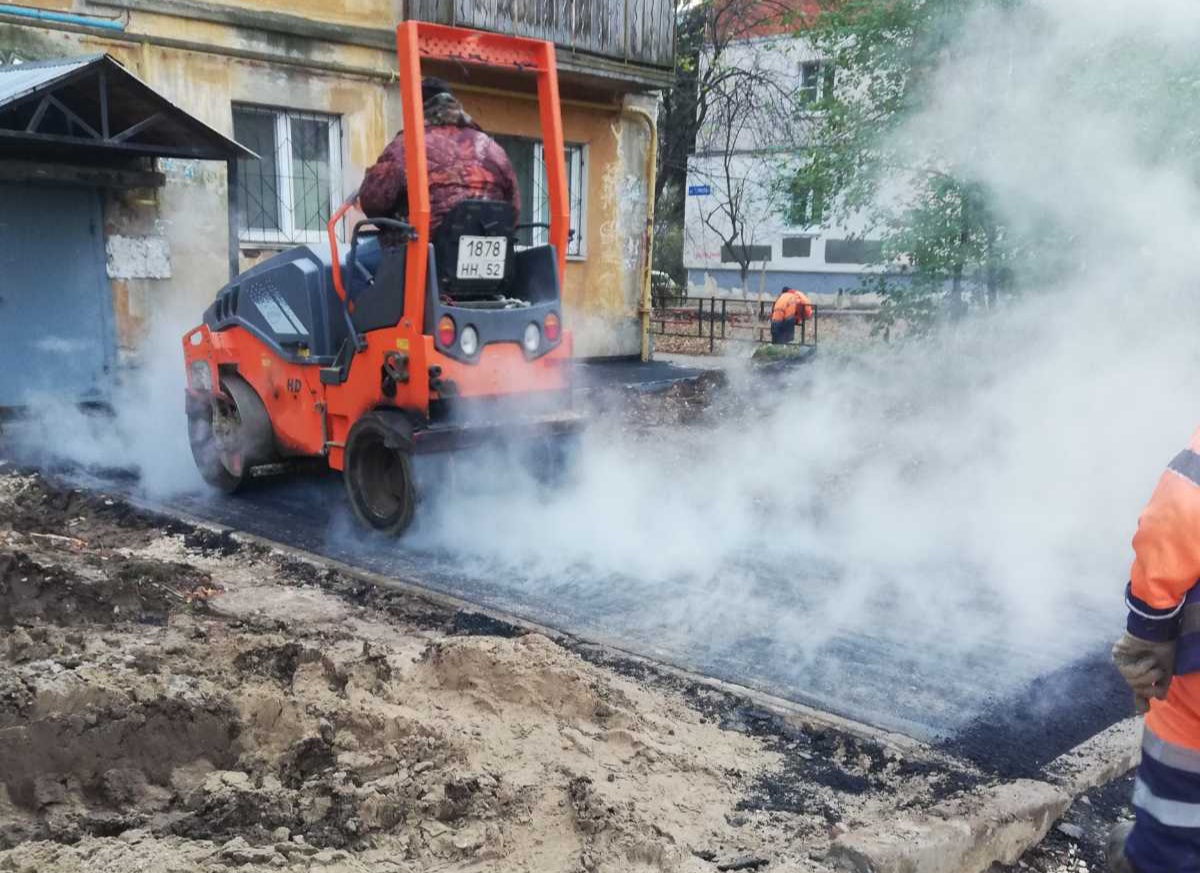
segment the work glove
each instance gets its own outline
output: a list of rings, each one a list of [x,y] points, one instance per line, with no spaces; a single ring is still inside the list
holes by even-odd
[[[1176,644],[1174,640],[1159,642],[1145,640],[1126,632],[1113,647],[1112,656],[1115,665],[1133,692],[1136,710],[1143,714],[1149,710],[1149,698],[1165,699],[1174,671]]]

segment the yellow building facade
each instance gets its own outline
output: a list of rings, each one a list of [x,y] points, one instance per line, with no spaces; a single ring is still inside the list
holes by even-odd
[[[156,158],[151,168],[161,175],[161,185],[105,190],[104,231],[166,251],[170,269],[143,270],[139,263],[117,263],[110,244],[108,258],[116,343],[132,357],[155,322],[193,323],[229,277],[232,247],[242,269],[293,244],[319,244],[325,218],[356,189],[365,171],[401,126],[393,44],[395,22],[411,18],[554,38],[559,44],[560,82],[572,209],[572,241],[564,287],[566,313],[580,357],[636,356],[644,350],[644,296],[649,253],[647,229],[653,188],[655,91],[671,83],[673,27],[669,3],[661,0],[565,0],[551,11],[545,3],[482,3],[373,0],[12,0],[19,11],[0,14],[0,64],[106,53],[179,108],[260,155],[238,162],[236,225],[232,232],[227,165],[183,158]],[[469,113],[508,149],[523,187],[523,221],[537,220],[542,188],[536,100],[527,83],[477,70],[442,68],[434,72],[447,79]],[[625,24],[615,26],[617,8]]]

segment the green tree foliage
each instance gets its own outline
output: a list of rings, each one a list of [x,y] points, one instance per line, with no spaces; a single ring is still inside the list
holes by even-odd
[[[816,26],[801,32],[832,65],[837,84],[835,93],[822,102],[820,131],[800,170],[788,170],[785,183],[800,192],[821,192],[831,205],[833,217],[866,216],[871,237],[883,240],[882,261],[890,270],[865,281],[862,290],[880,294],[883,302],[878,315],[878,330],[889,333],[898,321],[906,324],[910,332],[925,333],[943,318],[957,319],[970,309],[995,306],[1000,296],[1013,291],[1014,234],[997,216],[988,187],[938,154],[918,155],[907,140],[906,124],[933,99],[933,73],[959,48],[957,38],[966,16],[984,0],[825,0]]]
[[[1075,16],[1070,5],[1033,0],[824,0],[815,26],[795,30],[834,65],[835,93],[822,103],[810,136],[796,144],[791,162],[780,165],[778,185],[788,191],[792,219],[811,213],[814,192],[820,192],[832,211],[826,224],[865,215],[870,237],[884,242],[879,262],[889,268],[863,286],[882,295],[879,328],[887,332],[899,321],[918,334],[967,313],[1001,306],[1006,296],[1070,286],[1071,276],[1085,274],[1088,263],[1128,243],[1127,223],[1150,226],[1148,247],[1178,245],[1200,176],[1200,57],[1195,51],[1195,14],[1184,5],[1167,4],[1156,14],[1128,14],[1119,20]],[[811,113],[811,105],[799,104],[796,113]]]

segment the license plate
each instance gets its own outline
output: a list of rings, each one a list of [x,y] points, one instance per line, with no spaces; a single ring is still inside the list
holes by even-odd
[[[498,280],[504,277],[508,240],[504,237],[460,236],[457,266],[457,278],[465,279]]]

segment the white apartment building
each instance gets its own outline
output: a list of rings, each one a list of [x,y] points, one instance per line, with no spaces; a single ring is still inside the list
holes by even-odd
[[[726,46],[720,63],[751,74],[738,78],[740,91],[717,101],[722,105],[710,109],[689,162],[685,220],[684,264],[693,293],[741,291],[741,267],[729,241],[744,247],[750,261],[746,291],[774,295],[784,286],[796,287],[827,303],[860,287],[863,276],[891,270],[878,266],[881,244],[868,238],[865,221],[859,216],[835,225],[829,222],[830,206],[822,192],[788,184],[792,174],[806,160],[818,109],[806,113],[804,104],[817,104],[837,86],[832,71],[807,40],[788,33],[741,39]]]

